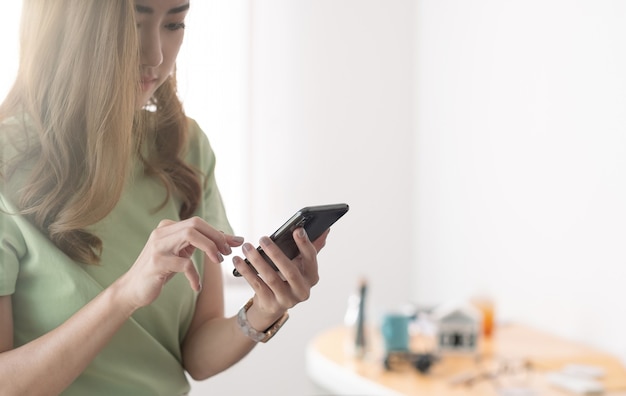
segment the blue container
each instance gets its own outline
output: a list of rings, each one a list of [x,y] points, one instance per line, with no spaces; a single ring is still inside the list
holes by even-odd
[[[412,319],[411,317],[400,313],[388,313],[383,316],[382,320],[381,331],[384,339],[385,347],[387,352],[396,351],[409,351],[410,336],[409,335],[409,325]]]

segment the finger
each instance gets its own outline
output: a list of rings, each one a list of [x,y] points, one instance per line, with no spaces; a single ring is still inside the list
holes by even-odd
[[[223,261],[223,257],[220,253],[214,241],[210,239],[193,227],[186,227],[180,228],[180,222],[167,227],[158,228],[153,231],[152,238],[156,239],[159,250],[171,253],[178,256],[189,250],[190,245],[201,250],[206,253],[208,257],[218,263]]]
[[[242,245],[244,241],[244,237],[236,236],[228,234],[224,234],[225,240],[226,238],[226,243],[231,247],[237,247]]]
[[[167,230],[168,233],[177,233],[189,228],[193,228],[201,234],[212,241],[215,245],[218,251],[223,254],[228,255],[232,253],[231,245],[227,242],[226,235],[213,227],[200,217],[196,216],[179,222],[173,222],[164,220],[159,224],[163,223]],[[233,237],[235,241],[241,237]]]
[[[328,233],[328,230],[313,243],[311,243],[304,228],[299,228],[292,233],[297,246],[300,251],[300,257],[302,265],[302,271],[305,278],[307,279],[309,288],[318,283],[319,279],[317,256],[318,252],[325,243],[326,237]],[[319,249],[315,244],[318,244]]]
[[[201,248],[198,244],[201,239],[198,236],[204,237],[213,243],[210,247],[210,252],[204,249],[203,250],[208,254],[210,258],[216,262],[222,262],[223,258],[220,254],[232,254],[231,246],[239,246],[243,241],[242,237],[224,234],[211,226],[202,219],[198,217],[194,217],[183,221],[177,222],[169,220],[162,220],[156,230],[160,238],[165,238],[173,236],[179,236],[176,234],[183,233],[184,238],[178,246],[173,246],[177,253],[188,248],[188,242],[192,243],[194,247]],[[192,235],[195,239],[191,239]]]
[[[213,241],[218,249],[223,254],[230,255],[232,251],[231,247],[236,247],[241,245],[244,241],[243,237],[226,234],[216,229],[200,217],[193,217],[184,221],[189,222],[191,226]]]
[[[206,237],[206,235],[193,228],[187,228],[180,233],[183,238],[185,242],[201,250],[211,259],[216,263],[220,263],[224,261],[224,259],[221,253],[219,248],[213,240]]]
[[[300,252],[300,255],[306,258],[311,258],[316,256],[318,252],[317,246],[312,243],[309,239],[306,231],[302,226],[293,231],[292,235],[295,242]],[[319,245],[321,249],[325,243],[326,237],[328,230],[327,230],[321,236],[317,238],[315,242]]]
[[[269,288],[258,275],[241,257],[236,256],[232,259],[234,265],[236,269],[251,287],[257,295],[267,298],[273,297],[273,294]]]
[[[279,293],[271,287],[253,268],[241,258],[237,256],[233,258],[233,263],[235,267],[252,288],[255,293],[258,305],[260,309],[268,313],[280,313],[292,307],[299,302],[287,289]],[[276,276],[276,272],[272,270],[273,276]],[[281,281],[285,286],[287,282]]]
[[[301,301],[308,299],[310,294],[310,286],[309,282],[305,277],[300,264],[304,261],[299,257],[293,260],[289,260],[279,247],[269,237],[262,237],[260,241],[261,246],[265,252],[272,260],[280,272],[279,273],[270,268],[269,273],[262,272],[258,269],[263,279],[274,292],[287,304],[292,306]]]
[[[193,262],[189,259],[179,258],[175,258],[173,264],[173,272],[183,273],[188,280],[192,289],[198,293],[201,289],[201,281],[200,276]]]
[[[272,265],[266,261],[262,254],[249,243],[243,244],[243,252],[247,259],[254,267],[258,273],[258,275],[273,289],[282,287],[284,282],[280,275]],[[269,252],[265,250],[263,243],[261,246],[263,248],[265,255],[267,255],[275,265],[280,258],[273,254],[269,256]],[[281,254],[285,260],[286,258],[281,250]],[[274,290],[278,292],[278,289]]]

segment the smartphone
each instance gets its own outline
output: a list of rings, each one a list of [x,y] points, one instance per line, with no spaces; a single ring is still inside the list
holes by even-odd
[[[299,250],[293,238],[293,230],[303,226],[310,240],[315,241],[325,231],[349,210],[349,206],[344,203],[339,204],[335,204],[304,207],[298,211],[269,237],[275,242],[289,259],[293,259],[299,254]],[[256,249],[266,261],[277,271],[279,271],[272,261],[265,253],[260,246]],[[235,268],[232,275],[239,277],[242,276]],[[249,261],[245,258],[245,262],[257,272]]]

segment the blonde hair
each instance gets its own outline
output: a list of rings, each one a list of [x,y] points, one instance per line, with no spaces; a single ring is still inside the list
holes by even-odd
[[[24,0],[22,13],[20,63],[15,84],[0,108],[0,120],[23,115],[29,120],[26,128],[34,130],[37,136],[11,165],[2,177],[8,178],[24,163],[29,162],[30,177],[21,192],[18,204],[22,214],[47,235],[53,243],[76,261],[92,264],[97,263],[102,249],[102,241],[85,229],[108,215],[120,199],[134,155],[139,155],[142,143],[146,138],[154,142],[155,150],[142,159],[147,173],[160,179],[168,190],[164,203],[174,194],[182,201],[181,218],[189,217],[196,210],[201,194],[199,176],[182,159],[187,142],[187,121],[177,94],[174,75],[157,90],[152,101],[156,110],[147,117],[145,111],[137,111],[137,101],[140,91],[140,53],[132,0]]]

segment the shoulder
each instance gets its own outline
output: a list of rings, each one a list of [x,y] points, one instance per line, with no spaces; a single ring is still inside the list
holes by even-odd
[[[197,122],[193,118],[187,117],[188,128],[190,147],[191,148],[198,145],[202,145],[205,149],[210,148],[210,144],[208,139],[206,135]]]
[[[0,296],[13,294],[16,286],[20,260],[27,254],[27,247],[24,235],[19,224],[28,227],[25,220],[21,215],[17,214],[18,210],[16,206],[0,190],[0,291]]]
[[[215,164],[215,155],[208,138],[204,132],[195,120],[189,117],[187,118],[188,126],[188,132],[189,136],[188,141],[188,148],[186,157],[186,161],[190,164],[198,168],[204,172],[213,168]]]
[[[217,185],[215,174],[216,158],[207,136],[193,119],[189,118],[189,150],[187,154],[187,160],[189,164],[197,169],[202,175],[203,194],[202,203],[195,214],[203,218],[210,224],[221,231],[232,234],[232,228],[228,221],[219,189]]]

